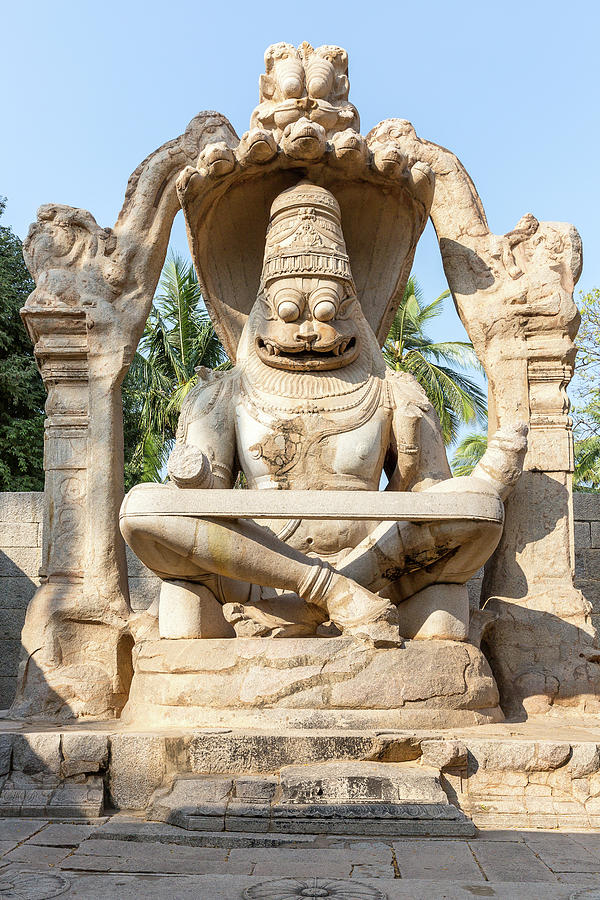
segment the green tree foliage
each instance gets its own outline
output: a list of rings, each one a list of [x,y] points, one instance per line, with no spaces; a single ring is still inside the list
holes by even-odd
[[[586,293],[581,293],[578,304],[581,312],[581,324],[576,341],[578,352],[576,359],[575,402],[572,412],[574,422],[575,456],[574,488],[579,491],[592,492],[600,490],[600,289],[596,288]]]
[[[35,362],[32,345],[18,313],[35,285],[25,265],[22,252],[22,243],[9,227],[0,226],[0,491],[44,490],[43,459],[43,443],[45,390]],[[6,201],[0,198],[0,216],[4,210]]]
[[[469,476],[482,457],[487,447],[487,435],[477,432],[471,432],[464,437],[456,447],[451,463],[452,472],[456,476]]]
[[[123,397],[126,489],[141,481],[161,481],[164,475],[164,468],[173,443],[181,404],[197,380],[196,367],[226,368],[230,365],[202,302],[200,287],[192,264],[175,255],[165,264],[157,293],[137,352],[123,383],[122,393]]]
[[[442,313],[444,300],[450,295],[448,289],[431,303],[426,304],[416,279],[412,276],[409,280],[383,349],[386,364],[396,371],[405,371],[411,373],[424,389],[440,419],[445,443],[450,444],[456,437],[461,425],[477,422],[485,423],[487,415],[486,396],[478,385],[464,372],[470,370],[483,371],[469,342],[433,342],[425,330],[429,322]]]

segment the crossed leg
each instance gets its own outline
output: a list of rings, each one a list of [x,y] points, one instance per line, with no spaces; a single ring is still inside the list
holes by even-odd
[[[371,629],[373,636],[398,639],[397,614],[393,603],[377,596],[318,558],[309,557],[281,541],[268,529],[250,520],[219,520],[178,516],[147,515],[125,512],[121,518],[121,530],[126,541],[144,563],[164,579],[200,580],[208,573],[286,591],[297,595],[308,604],[326,613],[340,629],[348,631]]]

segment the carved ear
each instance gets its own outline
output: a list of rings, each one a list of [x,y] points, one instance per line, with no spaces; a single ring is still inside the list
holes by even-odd
[[[335,80],[332,92],[332,100],[347,100],[349,92],[349,81],[347,75],[338,75]]]
[[[271,99],[274,95],[276,86],[275,81],[270,75],[265,74],[261,74],[259,78],[259,89],[260,99]]]

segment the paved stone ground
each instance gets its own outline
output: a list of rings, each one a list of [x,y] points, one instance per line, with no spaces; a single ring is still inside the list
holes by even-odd
[[[335,898],[339,900],[462,900],[486,897],[519,900],[552,900],[557,899],[600,900],[600,832],[575,833],[496,831],[482,831],[473,839],[345,838],[339,836],[214,834],[184,831],[168,825],[146,823],[135,817],[120,814],[89,824],[27,819],[0,819],[0,899],[45,900],[52,897],[85,898],[200,900],[289,900],[296,898]]]

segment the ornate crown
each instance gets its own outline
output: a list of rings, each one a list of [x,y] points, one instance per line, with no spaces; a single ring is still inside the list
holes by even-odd
[[[267,233],[262,275],[264,285],[275,277],[318,274],[336,278],[353,283],[349,260],[341,226],[341,213],[339,205],[332,193],[322,187],[304,181],[280,193],[271,206],[269,225]]]

